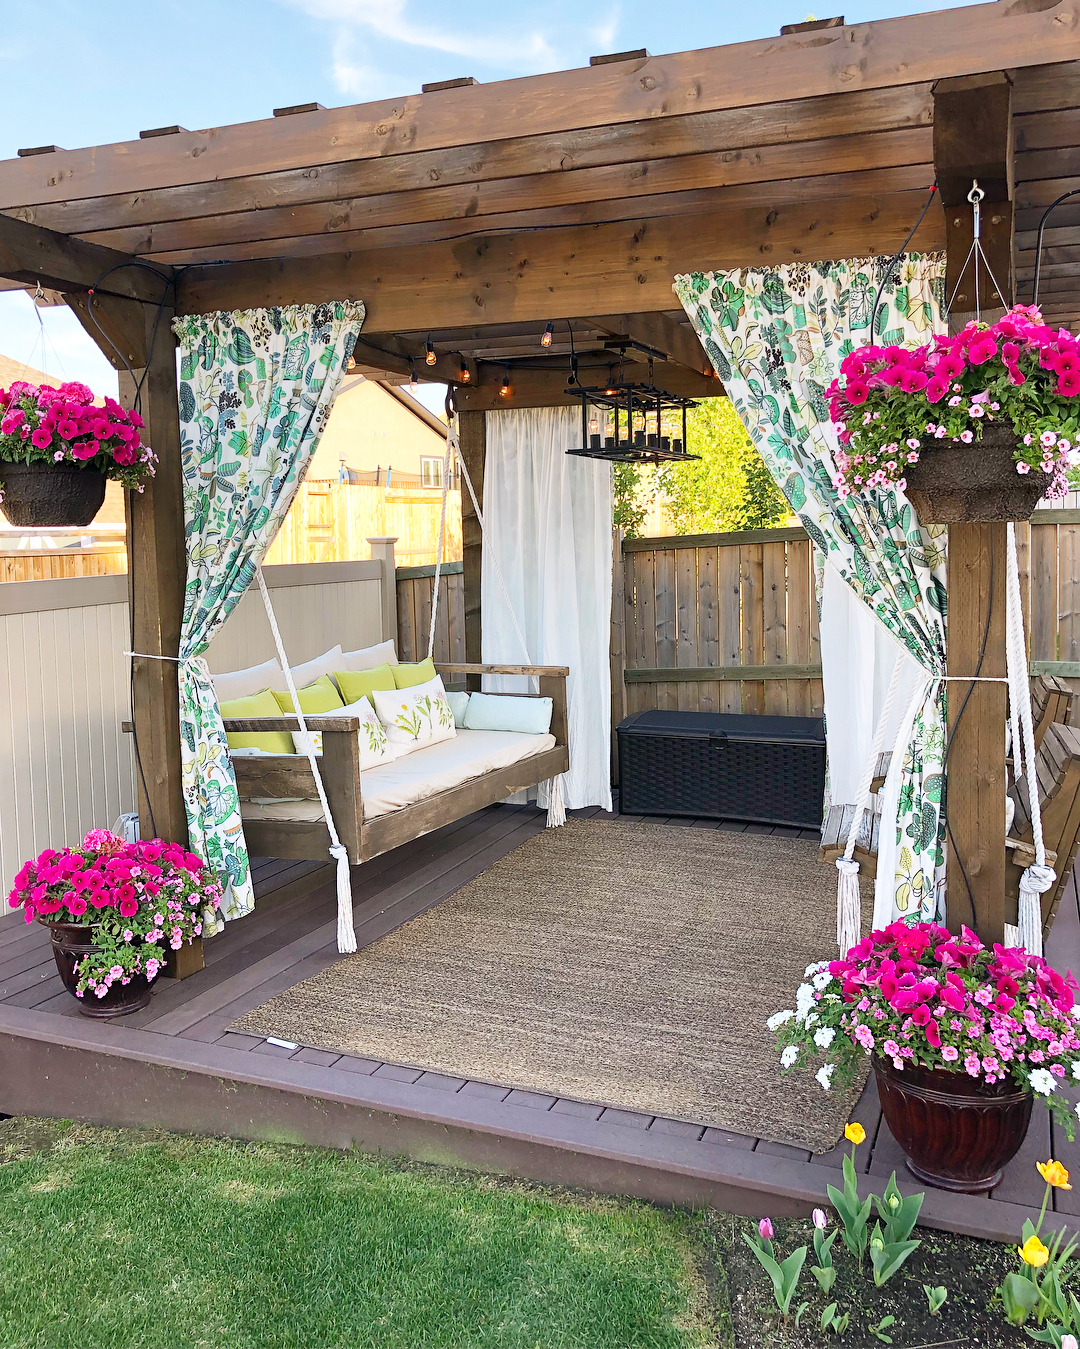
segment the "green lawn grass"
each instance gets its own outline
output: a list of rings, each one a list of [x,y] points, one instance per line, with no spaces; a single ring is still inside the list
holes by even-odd
[[[500,1180],[310,1149],[110,1130],[44,1121],[0,1121],[0,1345],[54,1349],[181,1349],[192,1346],[310,1349],[452,1346],[557,1349],[692,1349],[725,1341],[701,1273],[694,1220],[637,1203],[580,1197]]]

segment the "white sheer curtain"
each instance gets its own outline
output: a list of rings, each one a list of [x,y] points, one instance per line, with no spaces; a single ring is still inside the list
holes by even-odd
[[[830,801],[841,804],[854,803],[872,745],[898,655],[903,663],[883,743],[891,751],[916,690],[925,682],[925,672],[860,599],[836,569],[827,562],[823,568],[820,621],[822,674],[825,708]],[[892,922],[899,774],[897,770],[883,789],[883,818],[875,895],[875,927]]]
[[[482,600],[483,661],[490,663],[527,663],[569,666],[568,709],[570,768],[563,781],[565,804],[569,809],[597,805],[610,810],[610,688],[609,655],[612,563],[611,469],[607,463],[565,454],[581,438],[581,415],[569,407],[491,411],[486,418]],[[499,688],[524,687],[524,681],[500,680]],[[515,629],[511,608],[528,648],[525,652]]]

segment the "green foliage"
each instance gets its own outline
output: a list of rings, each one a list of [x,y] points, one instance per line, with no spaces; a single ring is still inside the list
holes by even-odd
[[[658,491],[670,499],[669,509],[678,533],[708,533],[767,527],[785,523],[790,509],[752,442],[729,399],[705,399],[688,414],[688,439],[691,452],[702,455],[699,462],[663,465],[658,472]]]
[[[814,1249],[817,1265],[811,1267],[811,1272],[825,1295],[829,1294],[836,1277],[836,1273],[832,1258],[832,1248],[840,1229],[834,1229],[826,1238],[822,1231],[815,1229],[813,1237]]]
[[[623,530],[625,537],[632,538],[640,537],[647,512],[648,503],[655,493],[655,480],[652,474],[647,475],[640,465],[615,462],[613,466],[612,484],[613,498],[613,524]]]
[[[925,1197],[922,1193],[905,1198],[898,1189],[894,1170],[882,1197],[873,1198],[880,1218],[885,1225],[884,1238],[887,1245],[904,1242],[908,1239],[917,1221]]]
[[[880,1320],[877,1324],[869,1327],[870,1333],[881,1342],[891,1345],[893,1342],[893,1338],[884,1332],[895,1323],[895,1317],[891,1315],[887,1315]]]
[[[875,1286],[881,1287],[902,1265],[911,1254],[921,1243],[917,1240],[908,1240],[896,1242],[890,1242],[886,1240],[879,1223],[875,1223],[869,1246]]]
[[[850,1321],[850,1313],[837,1314],[837,1302],[831,1302],[824,1308],[821,1318],[821,1328],[823,1332],[829,1332],[839,1337],[845,1334]]]
[[[923,1289],[928,1301],[928,1307],[931,1315],[937,1315],[946,1300],[948,1292],[946,1286],[933,1286],[924,1284]]]
[[[789,1315],[791,1302],[798,1285],[807,1253],[806,1245],[799,1247],[784,1260],[779,1262],[773,1256],[770,1242],[762,1242],[744,1233],[744,1240],[768,1274],[773,1285],[774,1296],[779,1310],[785,1318]],[[763,1248],[769,1246],[769,1251]]]
[[[869,1197],[863,1202],[859,1201],[854,1163],[851,1157],[846,1155],[843,1162],[844,1188],[842,1192],[831,1184],[827,1186],[828,1195],[841,1220],[843,1242],[848,1249],[860,1262],[866,1250],[868,1241],[867,1224],[873,1199]]]

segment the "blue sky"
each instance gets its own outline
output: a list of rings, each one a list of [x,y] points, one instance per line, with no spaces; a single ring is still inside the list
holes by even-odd
[[[5,21],[0,34],[0,158],[13,157],[19,147],[53,143],[68,148],[136,139],[140,130],[173,123],[196,129],[268,117],[274,107],[315,100],[329,107],[419,91],[421,83],[471,74],[482,83],[588,64],[589,55],[645,46],[653,55],[778,35],[780,25],[805,19],[809,0],[760,0],[755,4],[686,0],[676,5],[634,0],[595,0],[589,5],[562,0],[508,6],[504,0],[469,0],[449,6],[426,0],[117,0],[51,0],[47,33],[41,26],[41,0],[4,0]],[[115,391],[115,375],[67,311],[44,310],[46,369],[88,382],[100,392]],[[42,367],[38,319],[29,300],[21,294],[0,296],[0,352]],[[849,0],[841,7],[848,23],[954,6],[943,0],[929,4],[914,0]]]

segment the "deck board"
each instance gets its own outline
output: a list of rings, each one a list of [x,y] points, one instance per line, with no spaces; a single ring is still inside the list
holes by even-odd
[[[0,1080],[8,1084],[1,1108],[248,1137],[295,1137],[326,1146],[354,1146],[449,1160],[555,1183],[622,1192],[670,1203],[707,1203],[754,1216],[808,1213],[836,1178],[847,1144],[820,1156],[769,1141],[585,1101],[518,1091],[484,1082],[302,1046],[292,1049],[228,1030],[235,1018],[338,960],[333,870],[319,863],[255,859],[251,868],[258,901],[255,913],[206,943],[206,969],[188,980],[162,982],[148,1008],[118,1022],[90,1023],[57,984],[47,934],[10,914],[0,921]],[[358,945],[371,943],[450,896],[501,856],[544,828],[544,815],[530,806],[489,807],[386,854],[353,872]],[[1025,1146],[989,1199],[930,1193],[923,1212],[928,1225],[1009,1240],[1043,1197],[1033,1162],[1054,1154],[1080,1174],[1080,1142],[1070,1145],[1038,1110]],[[912,1191],[899,1149],[884,1123],[872,1074],[851,1116],[868,1131],[856,1154],[858,1169],[880,1179],[896,1168],[901,1188]],[[1066,890],[1046,954],[1056,968],[1080,968],[1080,900],[1074,875]],[[681,817],[647,823],[817,839],[816,831]],[[1061,1222],[1080,1231],[1079,1190],[1054,1194]],[[593,809],[570,814],[633,823],[641,819]]]

